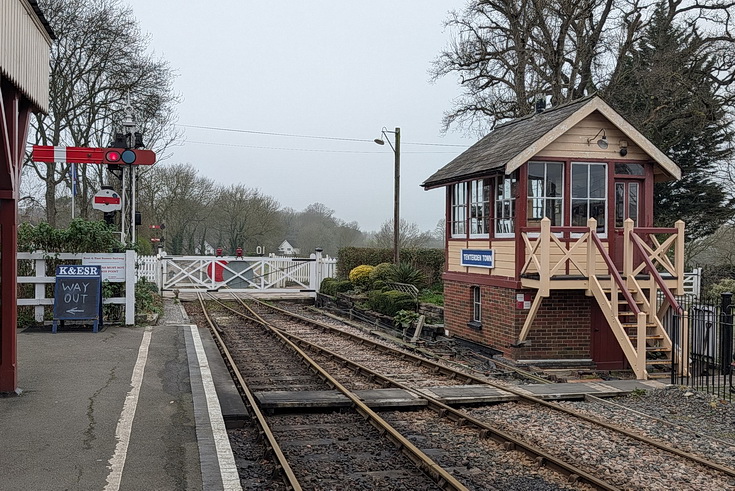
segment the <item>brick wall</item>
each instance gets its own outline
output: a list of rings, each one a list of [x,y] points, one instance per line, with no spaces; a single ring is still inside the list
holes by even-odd
[[[551,296],[544,300],[533,324],[524,347],[515,348],[511,346],[518,338],[529,311],[516,308],[516,293],[529,294],[534,298],[537,290],[519,290],[480,284],[482,299],[482,325],[479,330],[468,325],[472,317],[472,283],[444,280],[445,310],[445,327],[451,335],[486,345],[501,351],[510,359],[521,360],[591,359],[590,319],[591,307],[594,298],[585,296],[583,291],[554,291]]]

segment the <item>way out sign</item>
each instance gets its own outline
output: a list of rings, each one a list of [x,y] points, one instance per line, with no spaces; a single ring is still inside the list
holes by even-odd
[[[93,332],[98,332],[99,326],[102,322],[101,267],[100,265],[65,265],[56,267],[56,279],[54,295],[53,323],[52,332],[57,333],[57,322],[68,320],[93,320]]]

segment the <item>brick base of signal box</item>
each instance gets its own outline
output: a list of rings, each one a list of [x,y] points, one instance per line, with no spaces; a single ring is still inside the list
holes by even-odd
[[[553,291],[550,297],[544,299],[523,347],[513,347],[529,313],[528,308],[518,308],[517,295],[522,293],[525,299],[533,299],[537,290],[518,290],[495,286],[444,280],[444,324],[448,334],[499,350],[510,360],[587,360],[591,359],[591,314],[594,298],[585,296],[584,291]],[[481,288],[481,324],[479,328],[471,325],[472,315],[473,285]]]

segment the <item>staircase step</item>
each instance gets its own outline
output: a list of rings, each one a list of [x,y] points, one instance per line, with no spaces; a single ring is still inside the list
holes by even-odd
[[[673,362],[672,361],[671,359],[653,359],[649,360],[646,360],[646,365],[669,365]]]
[[[646,340],[656,341],[658,340],[662,340],[665,338],[661,335],[646,335]],[[632,334],[627,337],[632,340],[637,340],[637,336],[638,335]]]
[[[655,346],[648,346],[646,347],[646,351],[647,353],[658,352],[671,352],[671,349],[667,347]]]
[[[664,372],[648,372],[648,379],[657,379],[661,380],[665,379],[670,378],[671,374],[669,370]]]

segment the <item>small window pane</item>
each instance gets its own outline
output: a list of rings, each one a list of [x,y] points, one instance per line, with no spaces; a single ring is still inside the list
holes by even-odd
[[[551,221],[551,226],[562,226],[562,215],[563,199],[548,199],[547,202],[547,212],[548,216]]]
[[[602,198],[606,196],[606,176],[605,167],[602,165],[590,165],[590,186],[589,197],[594,198]]]
[[[572,200],[572,226],[587,226],[587,221],[588,213],[587,200]]]
[[[625,199],[624,190],[624,183],[615,183],[615,226],[619,228],[623,227],[624,219]]]
[[[639,225],[638,224],[638,183],[629,183],[629,200],[628,204],[629,208],[629,216],[633,221],[635,226]]]
[[[588,182],[588,165],[584,164],[574,164],[572,167],[572,198],[576,198],[580,197],[587,198]]]
[[[596,231],[599,233],[604,233],[605,229],[605,216],[606,218],[605,208],[606,208],[604,200],[590,200],[590,206],[589,217],[594,218],[597,222],[597,226]]]
[[[630,175],[645,176],[645,170],[642,164],[623,164],[619,163],[615,165],[615,173],[623,175]]]
[[[561,197],[563,189],[563,164],[559,163],[555,163],[551,164],[548,164],[547,173],[547,190],[546,195],[549,197]]]
[[[472,287],[473,316],[473,322],[481,322],[481,291],[479,287]]]

